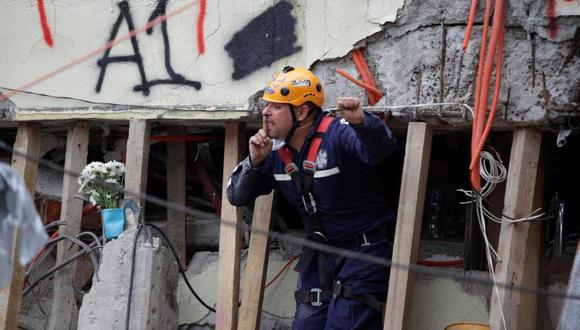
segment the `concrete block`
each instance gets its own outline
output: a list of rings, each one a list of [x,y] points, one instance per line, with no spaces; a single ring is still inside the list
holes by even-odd
[[[139,239],[136,254],[130,323],[130,329],[175,329],[177,325],[177,305],[175,301],[175,292],[178,274],[177,267],[169,248],[162,245],[158,238],[153,238],[153,245],[146,244],[142,234]],[[104,248],[102,262],[99,271],[99,282],[95,281],[91,290],[84,298],[79,314],[78,329],[125,329],[126,313],[130,271],[132,246],[137,230],[131,230],[123,233],[118,239],[108,242]]]

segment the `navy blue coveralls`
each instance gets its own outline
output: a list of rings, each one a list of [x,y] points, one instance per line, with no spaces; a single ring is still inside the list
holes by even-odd
[[[396,221],[394,211],[388,204],[387,192],[374,167],[389,155],[396,145],[396,139],[384,122],[374,114],[365,112],[363,125],[351,125],[343,120],[334,120],[326,132],[318,153],[312,193],[316,202],[318,218],[329,244],[380,257],[391,259],[392,241],[380,234],[388,223]],[[389,268],[359,260],[331,255],[316,254],[314,259],[301,270],[295,295],[298,303],[292,329],[382,329],[382,312],[355,300],[346,298],[336,293],[336,282],[352,294],[372,294],[382,300],[386,299]],[[238,206],[247,205],[260,195],[268,194],[276,186],[300,213],[307,233],[312,233],[316,224],[305,210],[298,188],[284,169],[285,165],[278,152],[273,151],[259,167],[252,168],[249,157],[242,161],[233,172],[228,183],[227,194],[230,203]],[[294,162],[302,173],[302,162],[306,159],[311,139],[324,114],[319,112],[314,125],[301,150],[297,151],[290,147]],[[326,279],[321,280],[321,271],[329,275],[331,283]],[[317,301],[320,296],[328,298],[322,304]]]

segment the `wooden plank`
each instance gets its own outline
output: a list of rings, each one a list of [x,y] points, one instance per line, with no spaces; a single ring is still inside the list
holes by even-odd
[[[563,301],[561,314],[559,319],[559,323],[557,329],[562,330],[573,330],[578,329],[580,322],[580,300],[574,299],[564,299]],[[577,247],[572,269],[569,280],[567,291],[567,295],[580,295],[580,242],[579,240]]]
[[[167,200],[184,206],[186,202],[186,141],[173,142],[169,141],[167,145]],[[167,209],[167,226],[168,236],[174,246],[182,264],[186,266],[186,220],[185,213],[172,209]],[[185,135],[185,127],[168,127],[168,135]]]
[[[17,250],[18,231],[16,231],[14,236],[13,253],[12,257],[13,261],[13,274],[11,282],[8,286],[0,290],[0,329],[12,330],[17,328],[19,320],[25,269],[23,265],[20,265],[16,258]],[[40,158],[40,125],[36,123],[19,123],[14,149],[15,149],[28,155],[32,158]],[[38,169],[38,163],[32,160],[13,154],[12,161],[12,167],[22,175],[27,188],[32,197],[34,196],[36,185]]]
[[[240,254],[241,244],[241,231],[236,228],[222,222],[220,226],[219,251],[219,274],[216,321],[216,328],[221,330],[228,329],[237,329],[239,293]],[[245,124],[241,122],[226,122],[223,175],[222,196],[226,196],[227,182],[236,165],[241,160],[241,156],[245,149],[246,142],[245,137]],[[228,201],[226,197],[222,199],[221,219],[229,222],[240,223],[242,218],[242,209],[232,206]]]
[[[538,173],[538,167],[541,143],[541,131],[531,128],[517,128],[514,133],[504,204],[504,214],[512,218],[520,218],[526,216],[533,210],[534,198]],[[510,284],[537,287],[538,283],[540,234],[539,225],[526,222],[514,224],[503,221],[501,228],[498,253],[501,259],[496,266],[496,277],[498,281]],[[491,301],[490,314],[490,325],[492,329],[503,329],[503,324],[501,320],[501,308],[505,316],[507,329],[533,329],[535,325],[535,319],[537,304],[537,296],[516,290],[510,290],[499,288],[499,298],[494,294]]]
[[[136,193],[142,193],[146,192],[147,184],[147,176],[150,145],[150,122],[146,120],[136,119],[130,121],[129,132],[127,144],[126,167],[125,188],[130,191]],[[137,222],[127,222],[128,228],[136,228]],[[140,200],[141,209],[144,210],[144,201]],[[125,198],[135,198],[135,196],[125,196]]]
[[[77,329],[78,307],[74,290],[71,284],[74,278],[76,266],[76,261],[71,264],[55,273],[54,280],[54,289],[52,309],[49,325],[49,329],[59,330],[64,329]],[[74,197],[79,188],[76,177],[65,174],[63,178],[63,184],[61,214],[61,220],[66,221],[66,225],[60,225],[59,234],[74,237],[80,233],[82,215],[83,201]],[[68,170],[79,174],[87,163],[89,135],[89,123],[80,121],[72,124],[68,127],[65,163],[64,167]],[[56,264],[60,264],[71,255],[78,251],[77,245],[69,250],[70,242],[63,240],[58,243]]]
[[[270,240],[268,236],[258,233],[252,233],[250,240],[244,280],[242,299],[243,303],[240,310],[239,323],[238,329],[249,330],[260,329],[260,324],[265,282],[266,277],[269,253],[269,246]],[[267,231],[270,229],[274,196],[274,191],[268,195],[257,198],[255,204],[252,225],[252,230]]]
[[[411,122],[408,128],[404,164],[402,176],[401,187],[392,262],[402,264],[412,264],[416,262],[417,258],[425,196],[433,133],[431,126],[425,123]],[[410,302],[412,294],[414,274],[403,268],[391,268],[390,275],[388,296],[385,315],[384,329],[403,329],[407,328],[410,312]]]

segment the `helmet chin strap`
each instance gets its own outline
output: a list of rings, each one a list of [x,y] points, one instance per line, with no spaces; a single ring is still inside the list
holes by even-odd
[[[292,122],[292,126],[286,137],[284,141],[285,141],[287,144],[294,134],[300,123],[297,119],[296,116],[295,111],[295,107],[294,105],[290,105],[289,108],[290,114],[291,112]]]

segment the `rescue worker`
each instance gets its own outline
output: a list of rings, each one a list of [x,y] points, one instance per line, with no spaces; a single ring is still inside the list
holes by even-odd
[[[249,156],[236,167],[228,182],[227,195],[231,204],[239,206],[250,204],[257,196],[268,194],[276,186],[300,213],[309,239],[322,243],[384,258],[391,259],[392,249],[391,229],[395,219],[394,210],[387,205],[387,194],[374,167],[388,156],[396,144],[395,138],[383,121],[374,114],[363,112],[359,98],[339,97],[337,106],[341,119],[336,119],[323,112],[324,92],[319,80],[309,69],[286,67],[265,88],[263,99],[268,103],[262,112],[263,126],[249,141]],[[321,253],[305,248],[295,270],[300,272],[295,298],[298,303],[292,329],[382,329],[384,303],[388,285],[389,268],[356,259]],[[273,150],[274,142],[284,142],[281,148]]]

